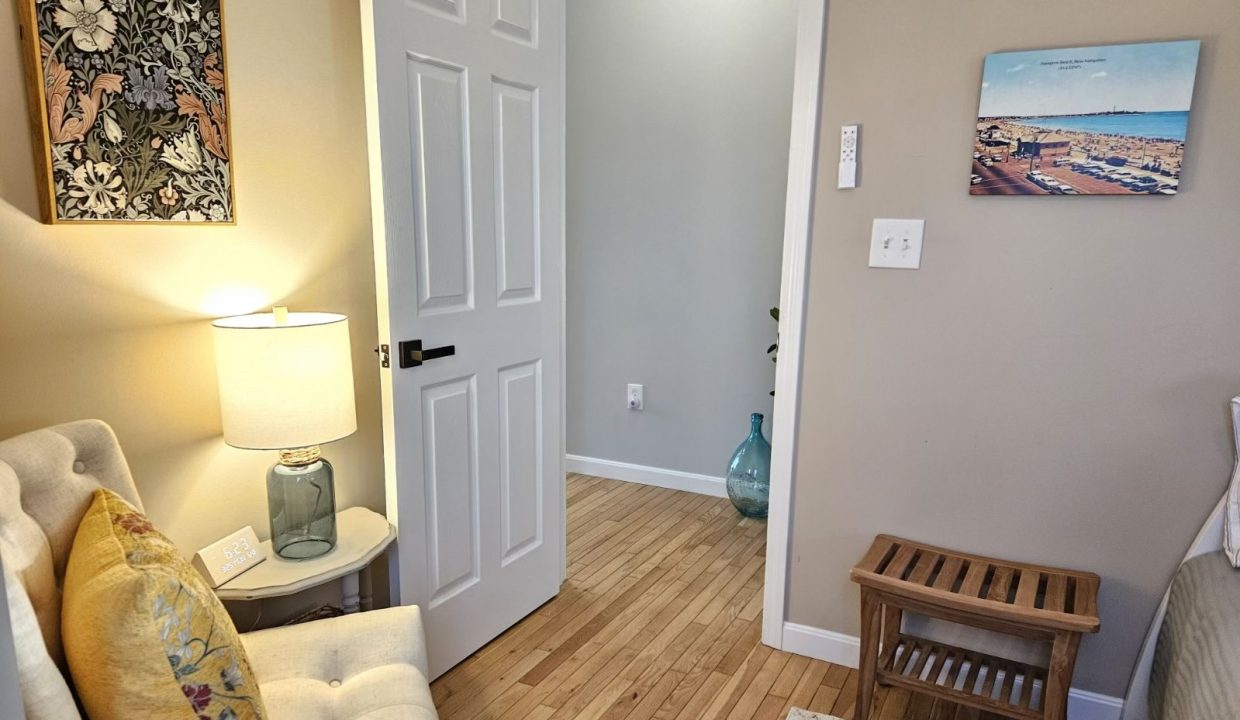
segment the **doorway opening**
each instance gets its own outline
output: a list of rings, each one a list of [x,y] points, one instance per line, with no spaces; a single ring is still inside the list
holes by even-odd
[[[770,515],[766,525],[745,521],[741,535],[761,541],[752,620],[764,643],[781,647],[801,346],[826,0],[781,0],[778,4],[650,3],[650,9],[608,2],[496,1],[491,13],[468,11],[460,0],[362,1],[381,344],[453,345],[454,354],[414,367],[381,372],[389,515],[400,537],[391,570],[393,597],[426,611],[432,674],[442,674],[500,634],[522,636],[535,608],[545,618],[587,598],[603,570],[635,572],[636,547],[574,558],[569,549],[648,525],[647,488],[690,492],[664,496],[662,510],[719,514],[723,469],[752,412],[773,415]],[[780,360],[773,372],[767,351],[778,330]]]

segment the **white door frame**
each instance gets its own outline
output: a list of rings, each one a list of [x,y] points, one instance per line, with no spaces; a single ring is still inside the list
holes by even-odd
[[[787,609],[787,583],[792,508],[799,415],[809,252],[813,233],[813,211],[820,127],[820,108],[828,0],[801,0],[799,4],[788,170],[779,319],[779,360],[776,371],[772,442],[771,479],[766,551],[762,643],[782,650]]]
[[[389,296],[386,244],[387,240],[385,203],[382,190],[383,184],[379,122],[378,82],[375,55],[374,0],[359,0],[363,63],[363,81],[371,210],[372,239],[375,273],[378,343],[390,345],[390,314],[387,300]],[[395,453],[394,409],[391,373],[375,364],[380,379],[380,401],[385,493],[385,515],[394,527],[399,527],[400,520],[396,498],[397,491]],[[387,552],[389,600],[393,606],[400,605],[399,562],[399,546],[393,545]]]
[[[562,485],[561,496],[564,500],[561,507],[561,526],[564,532],[561,548],[562,560],[561,585],[567,580],[568,557],[567,552],[568,541],[567,534],[568,523],[567,512],[567,427],[568,423],[567,400],[568,395],[567,378],[568,373],[567,350],[567,309],[568,295],[567,272],[567,144],[566,140],[567,126],[567,56],[568,52],[567,33],[568,2],[566,1],[561,15],[559,28],[561,53],[560,72],[560,85],[562,92],[560,107],[561,149],[560,158],[560,221],[558,229],[559,234],[561,303],[560,382],[560,425],[559,480]]]

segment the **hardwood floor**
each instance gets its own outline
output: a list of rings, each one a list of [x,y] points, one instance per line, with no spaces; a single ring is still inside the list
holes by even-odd
[[[496,719],[567,720],[726,720],[783,718],[793,706],[852,719],[857,676],[854,670],[774,650],[760,643],[766,524],[738,516],[727,500],[579,475],[568,476],[568,578],[559,595],[434,682],[431,689],[442,720]],[[896,690],[880,690],[873,718],[880,720],[980,720],[991,716]]]

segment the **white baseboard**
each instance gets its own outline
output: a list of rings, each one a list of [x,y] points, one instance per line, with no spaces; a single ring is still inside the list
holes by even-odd
[[[859,664],[860,643],[859,638],[814,627],[785,621],[783,628],[783,641],[782,650],[796,654],[814,658],[835,664],[856,668]]]
[[[724,478],[684,472],[654,467],[568,454],[566,458],[566,471],[588,475],[719,497],[727,497],[726,487]]]
[[[859,665],[860,638],[814,627],[790,622],[784,622],[781,649],[785,651],[855,668]],[[1069,693],[1068,720],[1120,720],[1123,707],[1123,699],[1074,688]]]
[[[1104,695],[1074,688],[1069,692],[1068,711],[1068,717],[1072,720],[1120,720],[1123,713],[1124,702],[1122,698]]]

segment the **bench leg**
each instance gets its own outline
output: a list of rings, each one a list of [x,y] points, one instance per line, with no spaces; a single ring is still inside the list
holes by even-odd
[[[868,720],[871,710],[874,696],[882,617],[880,613],[882,606],[879,602],[874,591],[863,587],[861,591],[861,616],[860,661],[857,691],[857,697],[854,720]]]
[[[1055,637],[1048,670],[1043,702],[1043,717],[1047,720],[1067,720],[1067,701],[1081,635],[1075,632],[1059,631]]]
[[[883,616],[881,642],[879,655],[880,659],[894,654],[895,645],[902,626],[903,613],[902,609],[888,603],[883,605],[882,616]]]

